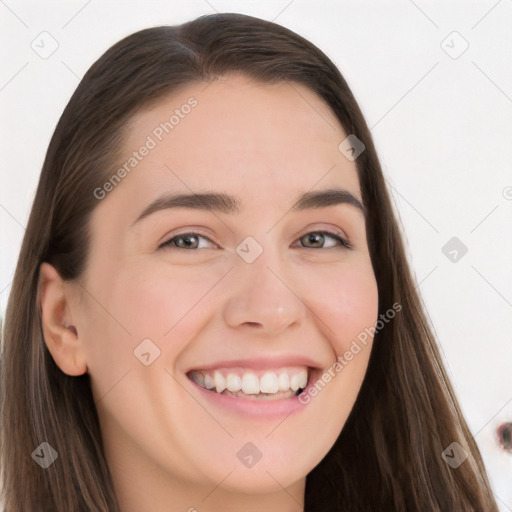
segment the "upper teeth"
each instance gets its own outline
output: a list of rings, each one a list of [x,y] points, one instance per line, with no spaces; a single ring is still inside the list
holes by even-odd
[[[202,387],[209,389],[215,389],[216,393],[221,393],[226,389],[232,392],[236,392],[241,391],[246,394],[250,394],[267,393],[274,394],[278,392],[291,390],[295,391],[306,388],[308,377],[308,369],[305,367],[295,367],[272,371],[266,371],[259,378],[255,371],[240,369],[234,370],[230,369],[209,371],[210,370],[192,371],[189,377]]]

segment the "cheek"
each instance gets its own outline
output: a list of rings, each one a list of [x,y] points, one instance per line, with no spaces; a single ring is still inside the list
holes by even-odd
[[[378,290],[372,267],[368,264],[361,264],[346,267],[323,277],[323,286],[316,287],[313,302],[315,311],[319,311],[320,317],[325,324],[325,337],[331,341],[332,347],[337,355],[345,352],[350,346],[351,342],[367,329],[375,325],[378,315]]]
[[[204,306],[209,301],[208,293],[225,272],[216,273],[215,269],[195,266],[172,267],[161,263],[156,263],[152,265],[145,265],[140,272],[136,268],[128,271],[124,279],[120,279],[117,287],[119,300],[126,304],[123,313],[126,323],[131,326],[132,331],[140,336],[153,337],[162,340],[173,338],[173,345],[177,347],[176,332],[182,332],[183,328],[191,323],[199,323]]]
[[[323,418],[323,429],[327,440],[331,444],[339,434],[351,411],[361,387],[367,368],[372,346],[373,336],[369,328],[374,327],[378,317],[378,288],[371,265],[353,265],[329,274],[329,279],[324,279],[325,286],[316,290],[312,307],[322,320],[316,323],[322,329],[332,354],[331,365],[324,370],[315,387],[304,400],[310,400],[315,413]]]
[[[165,351],[172,361],[174,355],[178,354],[208,318],[207,307],[211,308],[209,293],[222,276],[226,273],[225,269],[208,268],[190,265],[172,268],[168,265],[157,262],[151,264],[135,263],[122,267],[108,282],[101,285],[104,292],[101,301],[103,308],[93,304],[96,317],[93,323],[102,327],[89,334],[89,338],[96,347],[102,346],[100,352],[96,351],[96,355],[104,359],[106,349],[118,364],[133,363],[134,352],[142,341],[149,338],[161,351]]]

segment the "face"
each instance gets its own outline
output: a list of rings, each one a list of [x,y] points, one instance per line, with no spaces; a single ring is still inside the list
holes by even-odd
[[[338,188],[362,202],[356,167],[337,148],[347,135],[325,103],[304,85],[261,84],[235,74],[209,84],[193,84],[133,117],[124,146],[124,157],[111,172],[122,178],[94,193],[100,198],[91,218],[92,246],[87,268],[80,282],[85,289],[83,306],[75,314],[78,332],[86,351],[88,368],[101,425],[107,457],[118,492],[126,494],[151,482],[155,497],[173,482],[185,493],[202,488],[210,503],[227,492],[270,493],[303,485],[305,476],[319,463],[339,436],[359,391],[370,355],[371,340],[345,364],[335,365],[338,356],[343,357],[359,334],[377,321],[378,292],[367,245],[364,214],[359,207],[342,200],[297,203],[301,196]],[[200,194],[222,194],[221,200],[212,197],[199,204]],[[168,199],[179,194],[192,196],[172,204]],[[296,395],[306,385],[307,401]]]

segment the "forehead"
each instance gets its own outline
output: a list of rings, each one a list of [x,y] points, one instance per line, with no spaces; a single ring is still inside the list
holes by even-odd
[[[308,88],[300,84],[289,82],[270,84],[258,82],[239,74],[233,74],[210,83],[196,83],[185,86],[135,115],[129,123],[118,166],[124,165],[129,171],[121,183],[111,192],[105,203],[125,202],[130,209],[140,209],[162,192],[224,192],[238,195],[244,203],[253,203],[257,209],[263,200],[277,210],[285,208],[286,204],[305,192],[318,188],[341,187],[360,197],[359,185],[355,163],[347,159],[337,148],[346,135],[335,115],[324,101]],[[125,164],[130,161],[135,164],[132,169]]]

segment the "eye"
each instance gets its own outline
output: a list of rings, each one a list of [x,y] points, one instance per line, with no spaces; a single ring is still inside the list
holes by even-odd
[[[299,240],[305,240],[309,243],[318,244],[322,244],[326,238],[330,238],[334,240],[343,247],[347,249],[352,249],[351,245],[344,238],[337,234],[329,231],[314,231],[302,236]],[[335,244],[328,247],[305,247],[308,248],[334,248]]]
[[[198,246],[198,240],[201,239],[207,240],[213,243],[210,239],[204,236],[194,232],[190,232],[177,235],[164,242],[158,247],[159,249],[164,248],[175,249],[173,248],[186,249],[192,249],[205,248]]]
[[[159,245],[158,249],[172,249],[176,248],[181,249],[202,249],[207,248],[204,244],[201,246],[200,241],[201,239],[210,242],[215,245],[209,238],[194,232],[189,232],[176,235]],[[348,241],[339,235],[329,231],[313,231],[302,236],[299,240],[305,240],[309,243],[317,244],[317,247],[304,247],[307,248],[331,248],[336,246],[336,243],[340,246],[348,249],[352,248]],[[327,247],[318,246],[318,244],[322,245],[327,238],[330,238],[336,242],[333,246]]]

